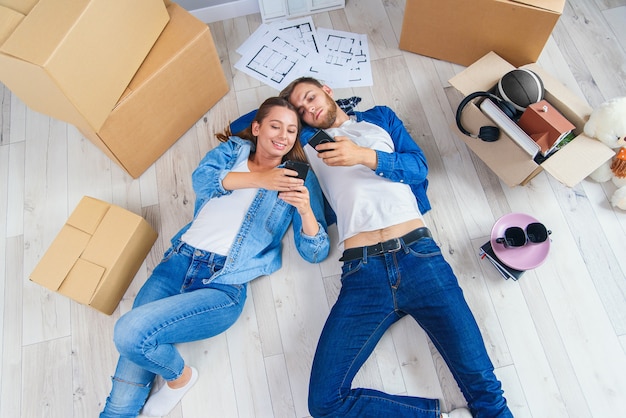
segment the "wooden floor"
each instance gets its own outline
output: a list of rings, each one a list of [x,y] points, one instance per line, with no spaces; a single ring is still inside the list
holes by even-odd
[[[459,98],[446,81],[464,68],[397,49],[405,0],[349,0],[345,9],[313,16],[316,26],[367,34],[373,62],[374,87],[337,91],[337,98],[355,94],[363,98],[360,109],[383,103],[395,109],[428,157],[430,168],[429,195],[434,207],[425,217],[456,273],[483,332],[486,344],[515,417],[553,418],[626,417],[626,212],[613,209],[607,201],[615,186],[585,181],[571,189],[542,173],[525,187],[508,188],[475,157],[450,129]],[[250,110],[276,91],[233,69],[237,47],[258,27],[259,14],[210,24],[231,89],[229,93],[138,180],[131,179],[72,127],[28,109],[0,84],[0,302],[1,364],[0,417],[96,418],[109,391],[117,354],[111,340],[114,322],[128,310],[138,289],[160,258],[171,236],[191,218],[194,198],[189,175],[202,156],[215,144],[211,134],[239,115]],[[212,339],[179,346],[186,359],[200,370],[200,381],[170,416],[188,418],[308,417],[306,397],[310,366],[318,335],[339,288],[340,263],[337,249],[320,265],[306,264],[295,253],[289,235],[285,243],[283,269],[253,282],[244,313],[233,328]],[[110,317],[50,292],[28,280],[28,276],[74,207],[85,194],[123,206],[145,217],[161,234],[116,312]],[[593,106],[626,93],[626,2],[622,0],[568,0],[564,13],[538,62]],[[403,319],[386,334],[354,384],[396,393],[441,398],[445,410],[465,404],[454,381],[429,339],[411,319]],[[524,212],[539,218],[553,230],[551,252],[545,264],[525,274],[518,282],[503,280],[488,263],[478,258],[478,247],[485,242],[496,219],[509,212]]]

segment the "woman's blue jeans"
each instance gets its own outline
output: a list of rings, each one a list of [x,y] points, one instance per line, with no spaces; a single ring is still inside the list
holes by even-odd
[[[398,417],[440,418],[439,400],[393,395],[370,389],[351,389],[353,379],[387,329],[406,314],[412,316],[426,332],[446,362],[462,391],[474,416],[482,418],[512,417],[504,398],[500,383],[495,376],[479,329],[450,266],[444,259],[439,248],[431,238],[423,238],[407,246],[403,243],[399,251],[345,262],[342,267],[342,287],[337,301],[331,311],[321,334],[312,367],[309,391],[309,411],[313,417]]]
[[[224,256],[196,249],[184,243],[180,242],[167,250],[163,259],[143,286],[134,301],[133,309],[121,317],[115,325],[114,341],[120,354],[112,385],[112,389],[100,418],[136,417],[140,412],[150,392],[152,383],[156,375],[160,375],[167,381],[177,379],[182,373],[185,363],[174,344],[201,340],[217,335],[228,329],[241,314],[246,297],[246,285],[203,284],[203,281],[222,268],[225,260]]]

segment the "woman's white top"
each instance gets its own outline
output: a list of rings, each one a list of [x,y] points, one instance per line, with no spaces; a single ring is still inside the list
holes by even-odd
[[[250,205],[258,192],[258,188],[236,189],[230,194],[208,200],[200,210],[189,229],[182,235],[181,239],[191,246],[203,250],[223,255],[227,255],[235,237],[239,230]],[[247,158],[232,168],[231,172],[250,172]]]

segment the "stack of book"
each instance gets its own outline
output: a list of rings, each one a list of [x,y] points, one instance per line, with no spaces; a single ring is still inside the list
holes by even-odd
[[[526,152],[534,159],[541,150],[541,147],[512,119],[508,116],[490,99],[484,99],[480,105],[480,109],[508,136],[514,141]]]
[[[504,263],[498,258],[493,250],[490,240],[480,247],[480,254],[481,259],[488,259],[491,263],[505,279],[509,279],[518,280],[522,275],[526,271],[522,270],[518,270],[508,266]]]

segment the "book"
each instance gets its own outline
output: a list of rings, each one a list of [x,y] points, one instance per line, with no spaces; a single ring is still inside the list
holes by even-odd
[[[518,280],[522,276],[525,271],[523,270],[518,270],[508,266],[501,261],[496,255],[493,249],[490,240],[480,247],[480,250],[479,254],[482,259],[487,258],[491,263],[505,279]]]
[[[541,150],[540,146],[514,121],[509,117],[490,99],[484,99],[480,105],[480,109],[508,136],[515,142],[534,159]]]
[[[555,108],[550,103],[545,100],[529,105],[523,113],[518,122],[519,127],[523,129],[541,148],[541,153],[544,157],[549,155],[566,143],[568,138],[571,140],[575,126],[570,122]]]

